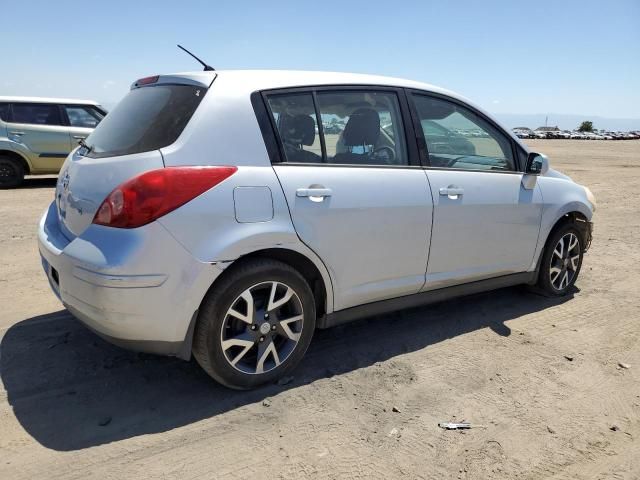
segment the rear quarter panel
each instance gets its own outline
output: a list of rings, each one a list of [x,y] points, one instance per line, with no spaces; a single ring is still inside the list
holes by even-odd
[[[200,196],[158,220],[174,237],[187,250],[201,262],[224,263],[231,262],[245,255],[261,250],[273,248],[287,249],[300,253],[313,262],[322,275],[327,293],[327,312],[333,311],[333,301],[332,284],[328,271],[320,258],[300,241],[293,226],[286,200],[273,168],[269,165],[262,167],[240,166],[234,175]],[[265,216],[259,221],[246,221],[238,216],[234,196],[238,199],[238,191],[249,187],[258,187],[262,190],[269,189],[273,211],[271,218]],[[262,205],[257,207],[257,211],[265,211]]]

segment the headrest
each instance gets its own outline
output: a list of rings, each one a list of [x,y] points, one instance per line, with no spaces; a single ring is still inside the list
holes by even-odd
[[[302,115],[284,115],[281,121],[281,133],[284,142],[297,145],[305,145],[309,146],[313,144],[315,139],[315,122],[312,116],[300,114]]]
[[[359,108],[351,114],[344,130],[343,136],[344,146],[376,145],[380,132],[380,119],[378,113],[374,110],[370,108]]]

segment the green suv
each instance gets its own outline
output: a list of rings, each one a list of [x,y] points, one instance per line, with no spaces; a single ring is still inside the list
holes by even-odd
[[[20,185],[25,175],[57,174],[70,151],[90,134],[107,113],[97,102],[79,100],[23,97],[0,97],[0,188],[10,188]]]

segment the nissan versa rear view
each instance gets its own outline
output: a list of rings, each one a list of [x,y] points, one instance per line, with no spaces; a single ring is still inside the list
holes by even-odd
[[[316,330],[358,318],[517,284],[530,284],[550,296],[565,295],[575,284],[590,242],[595,199],[589,190],[549,167],[548,158],[529,149],[488,114],[452,92],[418,82],[366,75],[285,71],[208,71],[143,78],[133,84],[127,96],[103,119],[82,145],[69,154],[60,172],[54,199],[39,224],[39,246],[44,270],[56,295],[72,314],[105,339],[126,348],[196,360],[217,382],[241,390],[276,380],[300,362]]]

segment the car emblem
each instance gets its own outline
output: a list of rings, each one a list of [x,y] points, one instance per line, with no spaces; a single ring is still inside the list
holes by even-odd
[[[62,187],[65,193],[68,192],[69,186],[70,177],[68,171],[66,171],[63,177],[62,182]]]

